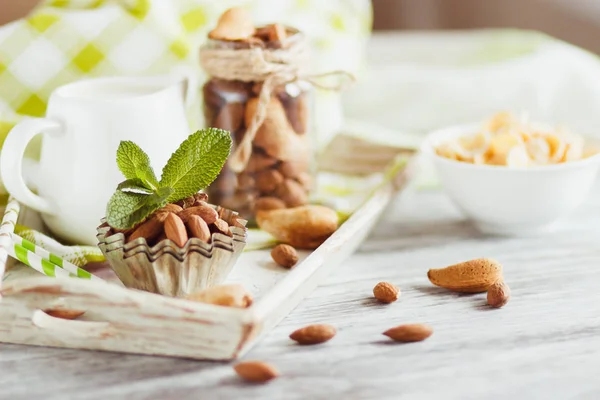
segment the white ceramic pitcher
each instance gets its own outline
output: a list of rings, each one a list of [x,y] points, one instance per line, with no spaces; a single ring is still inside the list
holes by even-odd
[[[124,77],[112,77],[79,81],[57,88],[50,96],[46,117],[24,120],[12,129],[5,141],[0,158],[0,172],[7,191],[26,206],[41,212],[44,222],[57,236],[70,242],[96,245],[96,228],[104,215],[107,202],[119,183],[125,179],[118,169],[116,162],[116,151],[121,140],[131,140],[140,146],[149,156],[156,174],[160,179],[160,172],[170,156],[191,132],[185,114],[185,100],[188,83],[185,79],[170,77],[129,78]],[[37,195],[26,186],[22,171],[22,164],[25,148],[34,136],[41,133],[43,137],[40,162],[36,169]]]

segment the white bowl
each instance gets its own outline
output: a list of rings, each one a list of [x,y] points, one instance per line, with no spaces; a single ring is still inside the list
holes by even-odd
[[[422,154],[434,161],[441,184],[457,206],[469,217],[480,230],[486,233],[505,235],[528,235],[551,231],[578,206],[582,203],[595,182],[596,176],[600,167],[600,153],[582,160],[562,164],[524,168],[510,168],[502,166],[478,165],[456,161],[437,155],[435,149],[439,144],[458,137],[476,133],[481,128],[479,124],[456,126],[436,131],[428,136],[422,146]]]

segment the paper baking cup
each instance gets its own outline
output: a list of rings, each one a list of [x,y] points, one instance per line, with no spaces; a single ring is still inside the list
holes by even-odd
[[[115,273],[126,287],[174,297],[183,297],[200,290],[220,284],[225,280],[245,247],[247,231],[243,228],[231,226],[233,237],[218,233],[213,233],[210,244],[192,237],[182,249],[169,240],[164,240],[151,247],[143,237],[125,244],[125,235],[118,233],[107,236],[110,230],[104,219],[97,230],[98,245]],[[236,220],[245,226],[246,221],[238,218],[236,212],[216,206],[212,206],[226,222],[231,223]]]

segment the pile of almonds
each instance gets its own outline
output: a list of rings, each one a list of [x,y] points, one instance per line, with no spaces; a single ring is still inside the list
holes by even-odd
[[[307,92],[300,83],[292,82],[275,88],[267,104],[265,120],[259,128],[252,142],[252,153],[248,163],[243,171],[236,173],[226,166],[209,189],[209,193],[216,203],[239,212],[245,219],[252,219],[256,211],[300,206],[307,203],[311,180],[309,168],[311,154],[307,135],[308,109]],[[244,137],[247,129],[256,114],[262,85],[261,81],[248,82],[239,80],[229,80],[212,77],[203,86],[204,114],[207,126],[224,129],[233,133],[234,151]],[[238,8],[231,8],[222,15],[215,29],[209,33],[209,38],[220,41],[213,46],[235,50],[259,47],[268,51],[284,48],[293,42],[295,32],[278,24],[255,28],[251,19],[245,10]]]
[[[219,233],[229,236],[233,236],[229,224],[219,216],[218,212],[207,203],[208,197],[205,193],[198,193],[176,203],[169,204],[157,210],[144,221],[129,230],[121,231],[126,237],[126,242],[130,242],[143,237],[150,247],[168,238],[179,247],[184,247],[190,238],[197,238],[209,244],[213,233]],[[244,228],[236,220],[236,226]]]

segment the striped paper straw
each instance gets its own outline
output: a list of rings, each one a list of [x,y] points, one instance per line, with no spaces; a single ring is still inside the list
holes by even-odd
[[[60,267],[32,252],[18,244],[14,243],[13,246],[8,248],[9,254],[10,255],[28,266],[49,277],[77,277],[77,276]]]
[[[12,232],[11,236],[15,244],[19,245],[26,250],[42,258],[43,263],[49,262],[54,265],[63,269],[70,273],[75,277],[81,278],[83,279],[98,280],[102,281],[102,279],[95,276],[87,271],[52,253],[19,236]]]
[[[9,255],[11,255],[12,242],[11,235],[14,231],[17,219],[20,212],[20,204],[11,196],[8,201],[0,227],[0,286],[1,286],[4,276]]]

